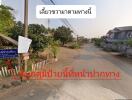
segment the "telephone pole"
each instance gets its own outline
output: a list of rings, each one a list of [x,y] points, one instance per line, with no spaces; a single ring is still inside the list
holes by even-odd
[[[24,11],[24,37],[28,37],[28,0],[25,0]],[[24,60],[24,70],[27,71],[27,60]],[[26,55],[26,54],[25,53],[25,55]]]
[[[28,37],[28,0],[25,0],[24,15],[24,36],[27,37]]]

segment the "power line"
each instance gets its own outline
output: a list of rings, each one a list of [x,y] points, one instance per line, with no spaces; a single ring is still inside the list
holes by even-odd
[[[50,0],[52,4],[56,5],[54,4],[56,3],[52,0]]]
[[[73,32],[73,34],[77,36],[78,35],[74,32],[77,32],[72,26],[67,19],[60,19],[64,25],[70,28]],[[53,0],[49,0],[52,5],[56,5],[54,1]],[[40,0],[44,3],[45,3],[45,0]]]

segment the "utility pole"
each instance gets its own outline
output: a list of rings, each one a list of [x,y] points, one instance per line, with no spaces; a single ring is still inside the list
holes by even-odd
[[[24,36],[27,37],[28,37],[28,0],[25,0],[24,15]]]
[[[77,43],[78,45],[78,41],[79,37],[78,39],[79,36],[77,34]]]
[[[49,20],[48,18],[48,30],[49,28],[50,18]]]
[[[24,37],[28,37],[28,0],[25,0],[24,11]],[[24,60],[24,70],[27,71],[27,60]],[[26,54],[25,53],[25,55],[26,55]]]

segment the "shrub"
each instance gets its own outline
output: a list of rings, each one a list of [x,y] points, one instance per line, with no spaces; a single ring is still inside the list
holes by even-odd
[[[51,44],[50,42],[49,48],[54,58],[56,58],[59,50],[59,41],[55,41],[53,40]]]
[[[126,43],[127,45],[132,47],[132,39],[130,39],[126,41]]]
[[[94,38],[93,41],[96,46],[101,46],[101,42],[103,42],[103,39],[101,38]]]
[[[77,43],[74,43],[70,46],[68,46],[72,49],[79,49],[80,47],[81,46]]]
[[[119,45],[124,43],[124,41],[114,41],[113,44],[115,45]]]

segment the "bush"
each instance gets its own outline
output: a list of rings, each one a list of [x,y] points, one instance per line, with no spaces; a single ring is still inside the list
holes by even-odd
[[[103,42],[103,39],[101,38],[95,38],[91,41],[93,41],[95,45],[100,47],[102,42]]]
[[[116,41],[114,41],[113,44],[115,45],[119,45],[124,44],[124,41],[120,40]]]
[[[80,47],[81,46],[77,43],[72,44],[71,46],[68,46],[72,49],[79,49]]]
[[[56,41],[52,40],[52,41],[49,45],[49,49],[51,52],[54,58],[56,58],[59,51],[59,46],[60,42],[58,41]]]
[[[132,47],[132,39],[130,39],[126,41],[126,44],[131,47]]]

